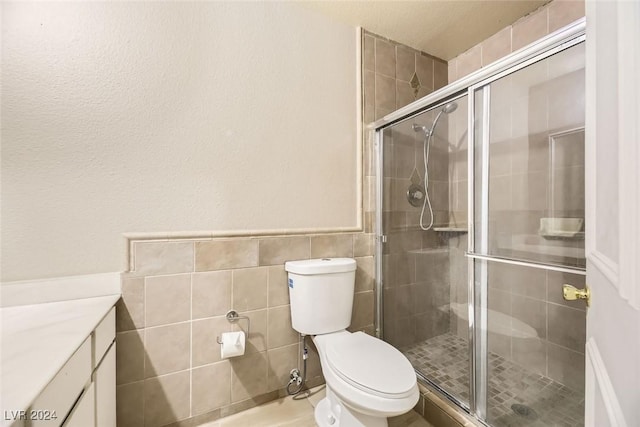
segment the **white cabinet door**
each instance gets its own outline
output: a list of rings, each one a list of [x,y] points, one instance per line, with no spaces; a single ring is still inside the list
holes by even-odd
[[[115,341],[104,357],[94,374],[94,381],[96,389],[96,415],[97,427],[116,427],[116,365],[115,352],[116,344]]]
[[[69,417],[64,423],[63,427],[95,427],[95,391],[94,384],[91,383],[75,406]]]
[[[586,236],[587,282],[591,290],[592,300],[587,316],[585,423],[587,427],[640,427],[640,130],[640,87],[638,82],[640,50],[640,1],[603,1],[587,0],[586,5],[587,24],[586,95]]]
[[[50,419],[46,417],[42,419],[34,418],[31,422],[31,427],[58,427],[73,407],[74,403],[83,390],[91,375],[91,339],[87,338],[81,346],[65,364],[47,386],[40,394],[30,409],[40,413],[40,411],[55,413],[57,419]]]

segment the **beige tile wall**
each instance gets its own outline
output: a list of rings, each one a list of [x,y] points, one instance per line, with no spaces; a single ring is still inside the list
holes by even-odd
[[[545,36],[585,16],[583,0],[555,0],[519,20],[463,53],[452,59],[448,63],[448,79],[449,83],[453,82]]]
[[[399,347],[413,343],[417,339],[426,339],[448,328],[448,315],[436,309],[448,301],[449,293],[442,293],[438,281],[447,281],[448,270],[446,253],[439,249],[441,242],[433,231],[423,232],[418,227],[420,209],[412,206],[407,201],[405,195],[412,180],[421,181],[424,174],[422,155],[423,134],[416,134],[409,123],[385,132],[385,192],[389,197],[384,200],[383,220],[388,240],[383,257],[384,271],[388,274],[384,279],[385,340]],[[446,62],[430,55],[368,32],[364,36],[363,62],[364,102],[364,122],[369,123],[446,85]],[[431,185],[430,192],[440,209],[436,214],[439,222],[447,222],[448,197],[448,155],[446,147],[446,118],[442,118],[443,123],[437,129],[444,131],[435,138],[429,161]],[[373,231],[373,216],[375,209],[375,177],[371,139],[365,142],[365,173],[365,184],[369,202],[365,204],[365,227]],[[427,113],[423,119],[425,123],[433,123],[434,113]]]
[[[562,284],[568,283],[582,289],[585,284],[585,276],[526,267],[495,263],[489,263],[488,296],[489,317],[501,313],[525,323],[534,329],[538,336],[528,338],[489,333],[489,351],[496,353],[525,367],[529,370],[545,375],[577,391],[584,391],[584,381],[586,321],[585,305],[583,301],[565,301],[562,297]]]
[[[364,122],[369,123],[428,94],[447,84],[447,63],[441,59],[375,34],[365,31],[363,43],[363,73],[364,95]]]
[[[489,145],[490,177],[489,187],[490,233],[489,251],[497,256],[523,258],[535,261],[584,267],[584,240],[548,240],[539,235],[540,219],[547,217],[571,217],[584,218],[584,132],[573,133],[571,137],[554,137],[564,132],[584,128],[584,64],[584,45],[578,45],[491,83],[491,120]],[[467,198],[467,149],[464,143],[464,149],[450,154],[451,185],[450,190],[451,214],[457,218],[465,217],[466,209],[461,201]],[[524,241],[529,245],[551,248],[555,251],[525,253],[521,248]],[[552,137],[557,141],[553,157],[550,151]]]
[[[521,232],[525,231],[529,234],[536,234],[540,216],[544,216],[543,211],[535,212],[535,218],[530,221],[526,219],[533,216],[530,211],[512,210],[512,196],[520,197],[523,189],[534,196],[546,188],[548,179],[546,173],[541,175],[541,171],[547,168],[548,150],[545,138],[549,135],[546,104],[536,109],[536,95],[527,92],[518,94],[512,93],[512,81],[507,79],[502,83],[496,82],[495,86],[502,85],[505,89],[493,87],[492,100],[496,106],[492,112],[494,118],[501,113],[505,113],[505,119],[494,122],[492,129],[491,160],[492,205],[505,207],[504,216],[496,212],[497,224],[512,224]],[[519,48],[584,16],[584,5],[582,1],[569,1],[555,0],[495,34],[449,62],[449,81],[452,82],[511,53]],[[450,222],[458,224],[466,222],[467,176],[467,143],[461,139],[460,150],[451,152],[449,160],[450,180]],[[456,289],[452,294],[452,302],[467,302],[467,292],[466,273],[460,274],[465,263],[460,261],[466,246],[466,237],[464,241],[450,240],[451,287]],[[577,93],[567,93],[568,88],[575,84],[575,79],[569,84],[561,84],[552,91],[551,98],[580,99]],[[449,132],[465,139],[467,124],[449,121]],[[530,141],[523,141],[522,137],[530,137],[522,133],[520,140],[511,138],[512,127],[534,131]],[[452,316],[452,326],[462,336],[467,337],[467,326],[458,322]],[[566,215],[585,216],[577,209],[564,211]],[[555,128],[568,127],[572,121],[554,123]],[[522,107],[539,111],[534,114],[522,114]],[[545,145],[538,143],[543,125]],[[531,123],[518,123],[518,118],[526,118]],[[519,176],[515,177],[511,175],[513,169]],[[522,206],[523,199],[514,203]],[[539,114],[544,114],[543,120],[538,119]],[[562,113],[552,117],[566,117]],[[578,265],[579,260],[568,260]],[[557,101],[552,100],[551,105],[556,105]]]
[[[540,216],[547,216],[548,198],[548,135],[557,131],[580,126],[579,116],[584,119],[580,76],[570,75],[559,78],[550,76],[550,87],[531,87],[517,83],[518,76],[495,83],[492,89],[492,120],[503,113],[503,120],[495,120],[491,132],[491,198],[492,214],[503,232],[536,235]],[[584,331],[585,325],[584,304],[568,303],[561,298],[562,283],[570,283],[580,287],[584,284],[584,276],[492,263],[489,270],[489,308],[522,321],[536,330],[538,338],[519,339],[489,333],[490,350],[578,390],[584,389]],[[449,82],[454,81],[584,16],[584,2],[555,0],[506,28],[449,62]],[[450,193],[451,213],[458,219],[466,216],[466,208],[459,202],[467,198],[467,149],[464,143],[461,151],[451,153],[449,166],[452,183]],[[467,302],[466,261],[461,262],[466,242],[464,238],[459,241],[450,241],[450,274],[452,290],[452,302]],[[558,216],[584,216],[583,205],[569,197],[564,199]],[[451,315],[452,330],[463,337],[468,338],[468,325]],[[564,112],[553,106],[561,104],[563,100],[571,100],[571,107]],[[567,162],[575,176],[583,176],[583,171]],[[580,265],[581,259],[563,259],[564,263]],[[540,71],[531,67],[523,72],[530,76]],[[542,105],[538,101],[540,92],[544,92]],[[531,80],[522,74],[520,83]],[[518,86],[526,87],[526,91],[518,93]],[[450,132],[456,132],[454,125],[450,123]],[[572,149],[573,156],[581,155]]]
[[[291,327],[287,280],[283,264],[287,260],[343,256],[356,258],[357,264],[353,317],[350,329],[373,333],[374,281],[373,243],[371,235],[355,233],[311,235],[135,242],[132,247],[133,269],[123,275],[123,297],[117,307],[117,406],[119,426],[160,426],[178,422],[182,425],[193,425],[243,410],[282,395],[291,369],[298,366],[299,336]],[[221,361],[216,337],[223,332],[246,328],[246,323],[230,324],[223,315],[232,308],[249,317],[252,323],[245,356]],[[313,385],[323,381],[317,353],[312,345],[308,364],[308,382]]]
[[[407,46],[366,31],[363,35],[362,69],[363,75],[363,121],[366,125],[446,85],[447,81],[447,62]],[[365,232],[374,232],[375,190],[375,164],[372,135],[365,135],[364,146],[364,222]],[[398,139],[397,145],[387,144],[388,148],[394,152],[395,158],[399,165],[409,163],[413,166],[415,162],[417,146],[413,141],[413,131],[410,136],[411,141]],[[397,171],[408,171],[406,176],[393,176],[397,185],[408,183],[413,167],[399,167]],[[386,158],[391,159],[390,153],[386,153]],[[399,213],[398,217],[404,216],[404,213]],[[432,162],[437,163],[435,158]]]
[[[584,134],[564,143],[557,142],[553,157],[550,151],[550,138],[560,132],[584,127],[584,68],[578,68],[580,63],[584,64],[584,45],[579,45],[517,72],[492,86],[492,94],[505,99],[501,104],[500,110],[492,105],[492,110],[503,116],[501,125],[506,131],[496,131],[496,136],[491,138],[490,151],[491,173],[490,182],[504,189],[490,193],[490,211],[495,220],[493,236],[526,236],[528,243],[549,247],[569,248],[583,254],[579,256],[561,256],[526,254],[519,253],[509,242],[495,238],[490,244],[491,252],[504,256],[526,257],[538,261],[584,267],[584,240],[570,241],[550,241],[539,236],[540,218],[549,217],[584,217]]]

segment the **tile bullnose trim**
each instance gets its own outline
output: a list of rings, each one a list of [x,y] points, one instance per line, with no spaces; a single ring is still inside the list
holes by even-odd
[[[147,243],[170,243],[180,241],[191,241],[195,242],[212,241],[219,239],[231,239],[235,238],[254,239],[301,236],[308,237],[331,234],[353,234],[366,233],[362,225],[352,227],[317,228],[299,229],[247,230],[201,231],[154,232],[131,232],[122,234],[125,242],[125,252],[123,262],[124,273],[131,276],[141,275],[136,273],[135,245]],[[175,271],[178,272],[193,272],[191,269],[187,271]],[[196,267],[195,271],[199,271]]]
[[[234,230],[212,231],[186,231],[164,232],[137,232],[123,233],[124,238],[130,242],[135,241],[151,240],[158,241],[183,240],[192,239],[196,240],[229,237],[265,237],[289,235],[306,235],[317,234],[340,233],[352,233],[363,232],[362,224],[357,226],[349,227],[315,228],[299,229],[275,229],[253,230]]]

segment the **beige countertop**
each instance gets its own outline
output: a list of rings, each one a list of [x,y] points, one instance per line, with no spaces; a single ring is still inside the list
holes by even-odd
[[[63,301],[0,308],[1,329],[0,352],[0,412],[26,410],[67,361],[80,346],[119,299],[120,294]],[[1,426],[9,426],[12,421],[3,416]]]

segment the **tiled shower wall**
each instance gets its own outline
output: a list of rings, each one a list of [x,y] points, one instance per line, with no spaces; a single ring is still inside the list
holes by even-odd
[[[448,251],[441,233],[433,230],[424,231],[419,227],[421,206],[412,206],[407,199],[407,190],[412,183],[422,186],[424,174],[423,153],[424,133],[412,130],[412,122],[399,124],[385,131],[385,169],[383,211],[383,225],[387,239],[383,252],[384,314],[384,338],[399,348],[439,335],[449,329],[448,303],[450,287],[442,285],[449,282]],[[429,189],[436,225],[446,225],[448,221],[448,154],[445,141],[448,135],[445,117],[432,142],[429,159]],[[435,117],[431,112],[414,120],[422,124],[432,123]],[[423,220],[429,222],[428,210]]]
[[[363,74],[364,96],[364,123],[370,123],[416,100],[425,96],[447,84],[447,62],[440,59],[378,35],[365,31],[363,43]]]
[[[506,27],[497,33],[452,59],[448,63],[448,81],[451,83],[466,76],[471,73],[514,52],[527,45],[585,16],[584,1],[580,0],[555,0]]]
[[[584,80],[574,72],[551,81],[545,86],[534,86],[526,93],[517,94],[518,82],[508,80],[492,90],[492,98],[501,98],[501,106],[496,105],[492,120],[500,111],[504,115],[491,130],[491,187],[497,189],[491,198],[492,214],[497,216],[499,224],[512,224],[509,233],[526,234],[535,240],[540,219],[548,205],[548,135],[557,131],[580,126],[580,118],[584,119],[584,111],[577,101],[584,96]],[[561,294],[562,283],[570,283],[579,288],[584,286],[584,276],[492,263],[489,269],[489,307],[493,312],[505,314],[533,327],[538,337],[525,339],[489,333],[490,350],[534,371],[545,375],[578,391],[583,390],[585,317],[584,304],[563,301]],[[584,2],[555,0],[492,36],[449,62],[449,80],[453,82],[584,16]],[[467,190],[467,144],[463,141],[460,150],[452,151],[449,158],[450,182],[450,205],[452,221],[465,222]],[[466,237],[449,240],[452,303],[466,303],[468,286],[466,274]],[[584,200],[578,192],[569,193],[556,202],[557,216],[584,216]],[[574,188],[583,187],[583,169],[576,165],[570,165],[559,174]],[[468,324],[452,314],[452,332],[468,339]],[[570,99],[573,107],[564,111],[558,106]],[[534,67],[525,72],[531,75],[542,72]],[[564,259],[565,264],[580,263],[575,259]],[[573,151],[568,157],[579,158],[581,154]],[[454,123],[450,123],[450,132],[458,132]],[[538,100],[544,92],[544,109]],[[526,77],[520,77],[521,82],[528,81]],[[533,215],[531,221],[523,217]],[[566,242],[570,247],[578,243]],[[516,123],[524,117],[524,123]]]
[[[374,279],[373,242],[370,235],[355,233],[266,237],[244,237],[195,240],[141,241],[132,243],[131,270],[123,275],[123,298],[117,306],[117,400],[118,426],[160,426],[181,421],[180,425],[193,425],[249,408],[282,395],[291,369],[298,366],[299,336],[291,327],[288,291],[284,262],[288,260],[328,257],[354,257],[357,262],[353,317],[350,329],[373,333]],[[241,320],[234,326],[223,316],[232,308],[251,319],[245,356],[222,360],[216,338],[223,332],[246,328],[247,323]],[[323,382],[318,356],[309,339],[311,349],[308,364],[308,380],[311,385]]]
[[[585,276],[580,275],[498,263],[490,263],[488,270],[488,287],[489,328],[488,343],[489,351],[496,353],[524,367],[530,371],[539,373],[559,382],[579,392],[584,391],[586,315],[584,301],[565,301],[562,297],[562,285],[567,282],[579,288],[585,287]],[[512,335],[492,333],[491,318],[503,313],[513,319],[511,327]],[[518,320],[535,330],[535,336],[528,335],[518,327]]]
[[[448,62],[448,74],[449,82],[453,82],[491,63],[501,59],[505,56],[567,25],[584,16],[584,2],[579,0],[555,0],[524,17],[458,56]],[[453,223],[466,223],[467,173],[467,162],[466,123],[450,123],[450,132],[456,133],[456,143],[460,143],[460,149],[451,152],[449,157],[450,183],[450,209]],[[523,153],[519,150],[503,150],[503,157],[509,161],[514,156],[521,161],[519,167],[527,167],[532,163],[527,161],[527,153]],[[554,91],[560,91],[554,98],[569,99],[577,95],[567,92],[563,82],[555,86]],[[503,120],[500,129],[492,128],[492,135],[497,130],[511,129],[511,120]],[[580,89],[580,84],[575,85],[576,81],[571,81],[571,93]],[[500,99],[512,102],[510,94],[503,93]],[[537,159],[545,159],[544,155],[538,155]],[[498,167],[498,172],[505,169]],[[520,106],[524,101],[518,100]],[[542,113],[547,114],[546,108]]]
[[[440,59],[380,36],[364,31],[363,36],[362,67],[363,93],[363,121],[366,125],[446,85],[447,81],[447,63]],[[373,233],[375,224],[375,159],[372,135],[365,131],[364,140],[364,221],[365,232]],[[404,144],[398,144],[398,151],[404,151],[397,160],[414,164],[414,147]]]
[[[491,97],[502,101],[491,105],[492,121],[489,154],[490,169],[489,188],[489,212],[491,227],[489,250],[494,254],[505,257],[524,258],[537,261],[585,268],[584,240],[547,240],[538,233],[541,218],[584,218],[584,116],[584,68],[567,71],[584,61],[584,44],[570,49],[491,84]],[[525,249],[536,245],[562,252],[547,251],[538,253]]]
[[[439,249],[440,243],[434,232],[424,232],[419,229],[418,224],[420,209],[409,205],[404,195],[412,180],[421,180],[424,173],[422,162],[422,137],[408,127],[402,129],[395,129],[385,134],[385,194],[389,196],[384,202],[383,213],[388,239],[383,260],[385,274],[384,280],[385,339],[397,346],[407,345],[419,338],[424,339],[431,336],[448,321],[448,317],[435,309],[446,302],[448,295],[434,296],[438,288],[437,283],[447,279],[446,254]],[[381,118],[387,114],[433,92],[447,84],[446,62],[440,59],[368,32],[364,36],[363,50],[364,120],[365,124]],[[365,220],[365,229],[373,231],[375,208],[375,176],[372,138],[365,138],[365,145]],[[439,170],[438,174],[432,176],[440,206],[445,205],[448,198],[447,177],[447,152],[435,143],[430,162],[431,170]],[[445,221],[445,208],[437,214],[440,219]],[[428,269],[442,274],[425,274]]]
[[[468,229],[468,203],[467,199],[468,191],[467,187],[468,163],[467,157],[468,151],[468,102],[466,96],[458,102],[458,109],[448,122],[448,135],[451,148],[448,153],[449,223],[453,228]],[[457,309],[450,310],[450,332],[467,339],[469,331],[468,321],[458,315],[468,303],[468,268],[466,255],[468,238],[467,232],[452,232],[441,234],[446,240],[448,252],[450,299],[451,304],[458,304]]]

